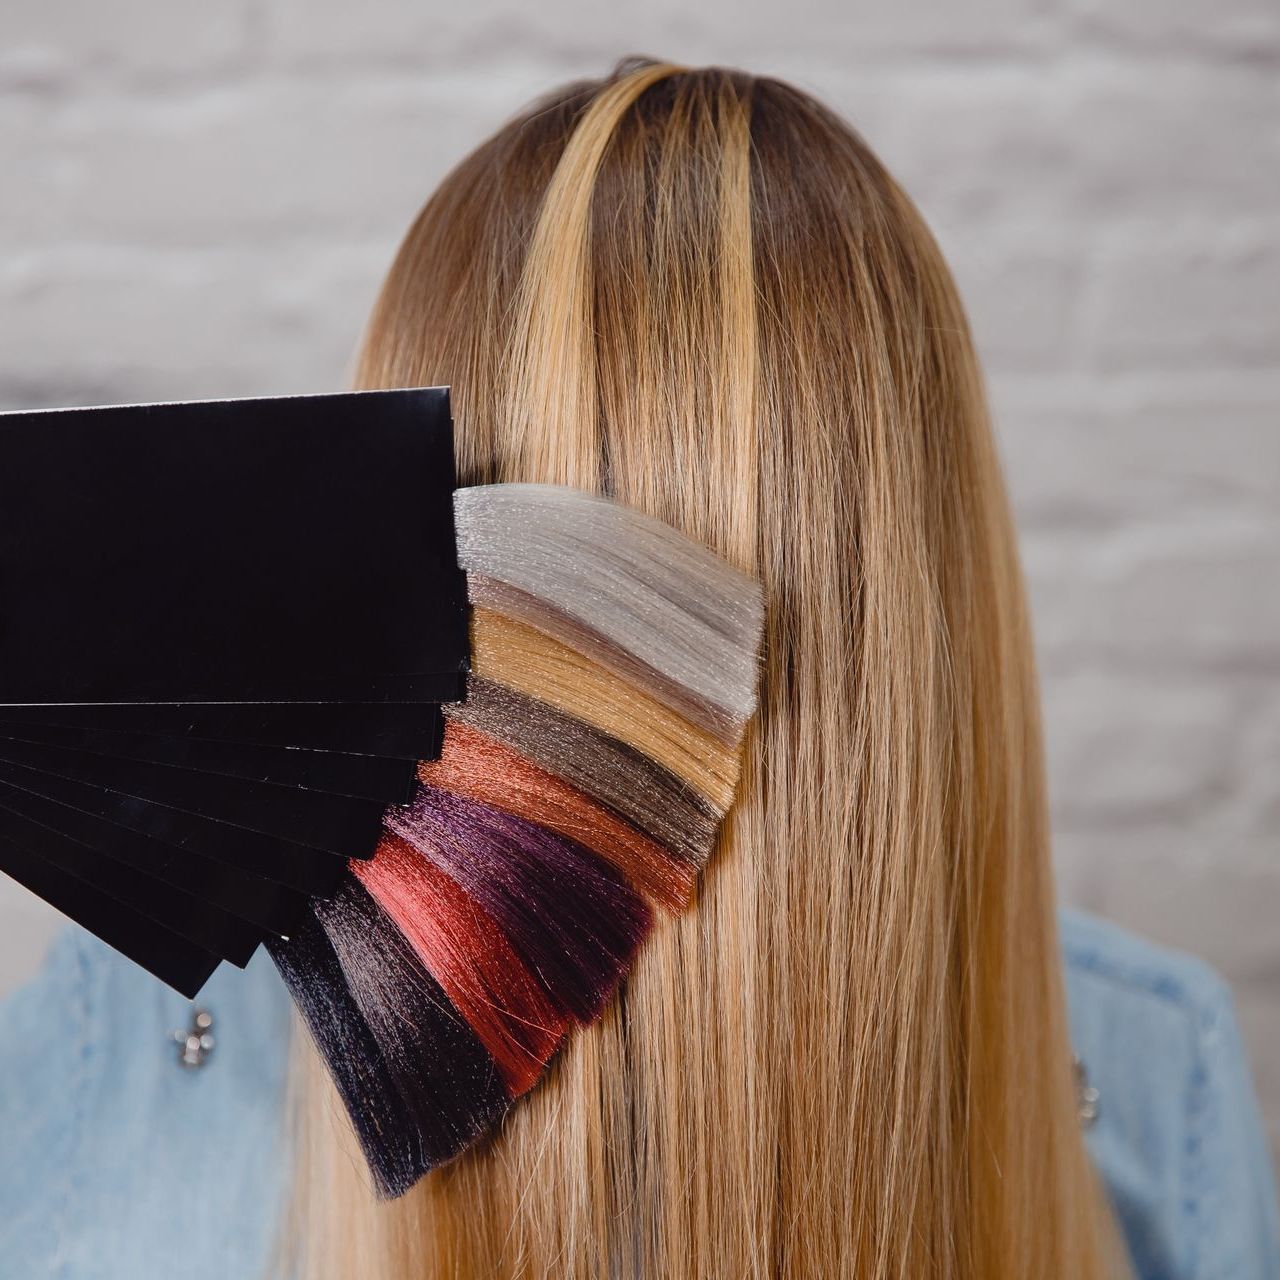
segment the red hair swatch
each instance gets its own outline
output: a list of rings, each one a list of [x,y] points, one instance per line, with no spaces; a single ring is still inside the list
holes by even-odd
[[[567,1030],[568,1017],[558,1012],[497,925],[458,884],[400,837],[385,833],[372,860],[351,862],[351,868],[386,913],[394,920],[437,982],[492,1056],[511,1095],[516,1097],[532,1086]]]
[[[617,869],[640,893],[674,914],[690,902],[698,869],[669,851],[571,785],[534,764],[509,747],[467,723],[447,720],[441,757],[419,764],[419,778],[430,786],[482,802],[549,829],[588,848]]]

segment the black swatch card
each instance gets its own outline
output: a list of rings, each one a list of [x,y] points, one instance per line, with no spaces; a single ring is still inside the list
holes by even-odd
[[[416,761],[438,758],[443,738],[443,717],[439,704],[297,703],[293,704],[134,704],[0,708],[0,714],[8,724],[70,725],[222,741],[305,748]]]
[[[0,738],[0,761],[63,779],[72,779],[127,796],[199,816],[211,817],[239,828],[323,849],[344,857],[370,857],[381,828],[383,804],[343,796],[246,781],[239,778],[129,760]]]
[[[370,756],[245,744],[232,744],[173,736],[168,737],[80,727],[7,724],[0,710],[0,744],[11,742],[63,747],[145,764],[157,764],[378,802],[402,804],[408,801],[416,770],[414,762]]]
[[[11,814],[38,823],[95,851],[104,866],[117,861],[200,897],[265,933],[287,936],[310,900],[306,895],[242,869],[179,846],[165,842],[29,792],[0,783],[0,833],[4,833]],[[16,826],[10,828],[19,844]]]
[[[144,835],[262,877],[309,896],[327,896],[335,890],[346,866],[346,859],[331,852],[190,813],[80,781],[0,762],[0,785],[27,792]]]
[[[243,966],[266,935],[262,931],[197,895],[133,868],[103,859],[91,848],[41,824],[0,806],[0,836],[43,858],[47,862],[112,897],[222,959]]]
[[[193,999],[220,963],[220,958],[195,945],[183,936],[155,923],[152,919],[0,836],[0,869],[108,944],[186,996]]]
[[[409,801],[418,762],[438,757],[444,736],[441,703],[463,698],[469,661],[465,578],[457,564],[453,519],[454,467],[447,387],[240,400],[200,401],[0,414],[0,868],[182,993],[193,996],[222,959],[242,966],[265,939],[288,936],[308,915],[310,899],[334,892],[350,859],[371,857],[388,806]]]
[[[448,701],[461,697],[467,653],[464,577],[457,566],[452,507],[454,475],[447,389],[430,388],[0,414],[0,704],[202,702]]]

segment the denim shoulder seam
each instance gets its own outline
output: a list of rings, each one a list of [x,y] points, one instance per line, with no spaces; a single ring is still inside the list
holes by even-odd
[[[1193,1061],[1188,1082],[1187,1123],[1183,1146],[1182,1205],[1186,1236],[1184,1244],[1186,1258],[1185,1275],[1199,1277],[1205,1233],[1209,1220],[1205,1203],[1211,1189],[1205,1146],[1211,1123],[1212,1098],[1206,1044],[1207,1023],[1211,1015],[1205,1008],[1193,1010],[1192,1031]]]
[[[72,1225],[77,1216],[77,1199],[85,1190],[84,1161],[79,1157],[84,1149],[88,1116],[90,1076],[98,1051],[93,1015],[95,1002],[92,998],[91,989],[95,971],[81,939],[78,935],[74,942],[74,965],[71,994],[75,1009],[74,1030],[75,1044],[66,1048],[76,1055],[69,1082],[70,1096],[67,1100],[69,1132],[67,1162],[53,1223],[54,1229],[56,1275],[64,1280],[70,1280],[72,1260],[69,1243],[74,1237]]]
[[[1173,953],[1155,952],[1149,960],[1131,961],[1108,954],[1105,948],[1074,942],[1064,942],[1061,949],[1067,969],[1086,972],[1133,991],[1156,998],[1189,1015],[1198,1023],[1206,1010],[1215,1006],[1227,989],[1222,979],[1209,967],[1191,957]]]

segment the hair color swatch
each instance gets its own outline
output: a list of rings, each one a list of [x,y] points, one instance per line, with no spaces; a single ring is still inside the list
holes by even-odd
[[[596,496],[556,486],[500,485],[456,491],[459,561],[468,575],[473,663],[465,700],[448,706],[440,758],[422,762],[411,802],[385,811],[383,837],[371,861],[353,862],[336,896],[314,904],[308,926],[288,942],[270,944],[348,1108],[380,1194],[394,1195],[492,1130],[512,1101],[533,1086],[572,1027],[600,1016],[650,930],[655,909],[678,912],[690,901],[736,787],[745,725],[754,707],[764,609],[758,584],[707,549],[658,521]]]

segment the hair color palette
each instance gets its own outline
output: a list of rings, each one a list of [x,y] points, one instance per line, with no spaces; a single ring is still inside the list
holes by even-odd
[[[382,840],[372,860],[354,863],[337,896],[312,908],[330,946],[318,949],[315,933],[271,948],[293,988],[315,984],[328,993],[299,1004],[346,1102],[380,1193],[394,1195],[495,1128],[507,1106],[532,1088],[572,1029],[598,1017],[633,962],[659,911],[675,913],[688,906],[736,787],[745,726],[754,708],[764,610],[758,584],[664,524],[591,495],[549,486],[505,485],[460,490],[455,499],[460,560],[468,575],[473,658],[466,699],[446,707],[443,751],[418,767],[418,786],[409,805],[387,808]],[[394,1077],[396,1098],[414,1098],[386,1130],[376,1123],[390,1084],[361,1095],[349,1084],[354,1060],[368,1057],[368,1078]],[[423,1115],[436,1118],[435,1142],[422,1137]],[[423,1063],[456,1063],[449,1075],[423,1071]],[[412,1062],[406,1065],[406,1028],[413,1028]]]
[[[242,966],[261,943],[269,950],[344,1100],[379,1194],[394,1196],[489,1133],[538,1081],[574,1029],[600,1017],[660,915],[687,908],[735,795],[746,727],[755,707],[764,608],[758,583],[676,529],[604,498],[557,486],[512,484],[455,490],[447,390],[429,389],[0,416],[0,867],[178,990],[192,996],[222,960]]]

